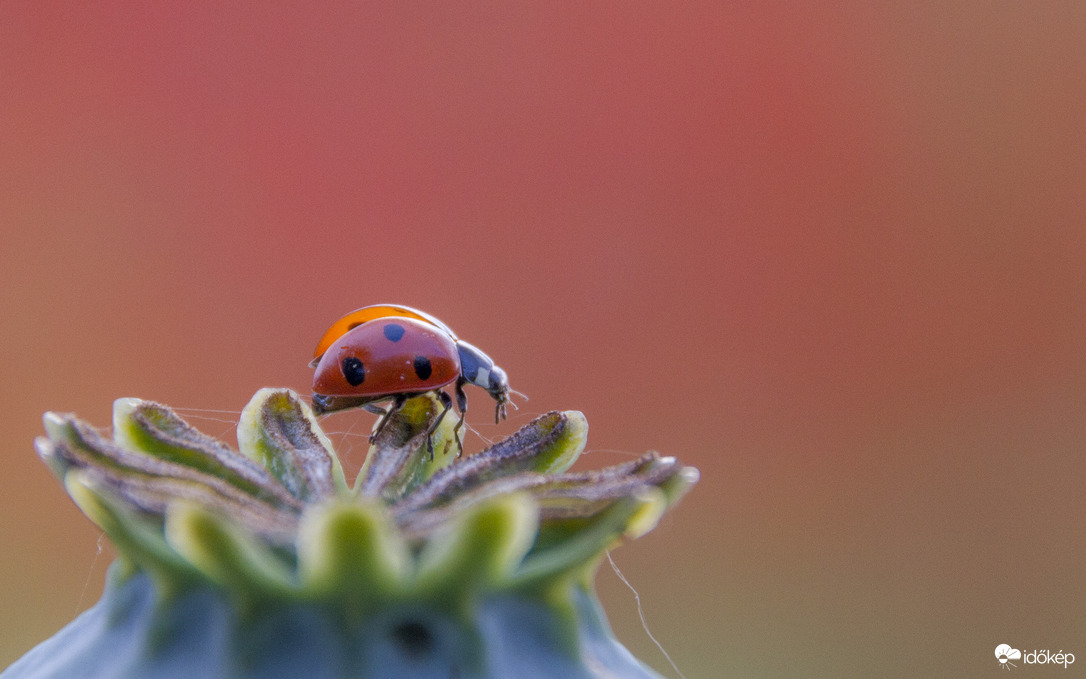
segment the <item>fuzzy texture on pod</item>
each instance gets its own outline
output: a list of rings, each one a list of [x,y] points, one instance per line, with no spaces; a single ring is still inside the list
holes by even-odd
[[[45,414],[45,434],[34,445],[83,512],[109,535],[119,552],[100,602],[3,672],[2,679],[181,677],[324,678],[657,677],[614,639],[593,591],[592,580],[605,550],[648,532],[697,480],[697,471],[654,453],[601,471],[568,472],[586,444],[587,424],[580,412],[549,412],[481,453],[457,459],[451,421],[433,432],[435,457],[426,452],[427,431],[443,406],[430,394],[408,400],[374,441],[359,477],[351,484],[308,405],[288,389],[258,391],[240,416],[237,451],[197,431],[165,406],[130,398],[116,401],[111,438],[71,415]]]

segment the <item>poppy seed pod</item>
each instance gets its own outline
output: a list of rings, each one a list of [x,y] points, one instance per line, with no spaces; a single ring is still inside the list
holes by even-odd
[[[568,472],[586,444],[587,425],[580,412],[549,412],[479,454],[456,458],[452,422],[432,426],[444,406],[432,393],[407,399],[374,440],[361,472],[351,484],[308,405],[290,390],[263,389],[240,414],[237,451],[196,430],[165,406],[129,398],[115,402],[112,437],[70,415],[48,414],[36,448],[84,513],[107,533],[119,551],[101,601],[7,669],[2,679],[165,677],[339,678],[430,677],[656,677],[612,636],[593,590],[593,576],[606,549],[643,534],[697,481],[697,470],[653,453],[601,471]],[[430,438],[438,455],[427,453]]]

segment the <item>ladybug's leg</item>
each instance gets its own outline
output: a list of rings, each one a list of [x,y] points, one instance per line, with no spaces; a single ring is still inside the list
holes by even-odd
[[[439,399],[444,407],[435,420],[427,432],[427,449],[430,455],[430,460],[433,461],[434,457],[434,451],[432,439],[432,435],[444,418],[448,411],[452,409],[452,398],[442,390],[438,390],[437,393]]]
[[[366,404],[361,407],[366,411],[380,416],[378,424],[369,437],[369,444],[373,443],[377,435],[383,428],[384,424],[392,410],[392,405],[387,409],[375,404]]]
[[[318,394],[313,394],[312,399],[312,408],[315,415],[321,415],[330,411],[331,397]]]
[[[464,426],[468,405],[468,401],[463,389],[464,381],[462,378],[457,380],[454,390],[456,395],[457,406],[460,414],[459,420],[454,427],[454,432],[458,446],[458,457],[462,456],[463,450],[462,441],[459,431]]]
[[[392,404],[384,411],[368,441],[372,444],[375,440],[382,432],[387,425],[392,414],[401,407],[406,399],[405,395],[396,395]]]

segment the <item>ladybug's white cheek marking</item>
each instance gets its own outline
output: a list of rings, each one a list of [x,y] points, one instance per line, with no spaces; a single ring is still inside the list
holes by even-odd
[[[473,381],[474,384],[485,387],[489,385],[489,379],[490,371],[481,366],[478,369],[476,377]]]

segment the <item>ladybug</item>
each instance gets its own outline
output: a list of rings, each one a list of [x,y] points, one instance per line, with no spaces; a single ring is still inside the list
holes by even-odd
[[[463,450],[459,435],[467,410],[467,398],[462,387],[469,382],[487,390],[496,402],[495,423],[505,418],[511,390],[505,373],[490,357],[474,346],[458,338],[449,327],[433,316],[410,307],[395,305],[372,305],[353,311],[334,323],[318,343],[311,366],[315,367],[312,402],[315,413],[321,414],[354,407],[362,407],[381,416],[370,441],[381,432],[392,414],[411,396],[434,391],[444,407],[427,433],[433,433],[454,403],[443,388],[452,384],[460,417],[454,429],[460,455]],[[375,402],[392,399],[392,405],[386,409],[375,406]],[[427,437],[428,451],[433,455],[432,441]]]

